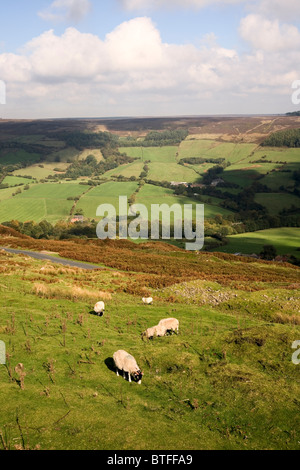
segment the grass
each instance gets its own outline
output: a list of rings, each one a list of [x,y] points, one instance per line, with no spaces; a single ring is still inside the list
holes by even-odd
[[[65,219],[69,217],[73,202],[72,200],[68,201],[67,198],[79,196],[86,191],[86,187],[78,184],[49,184],[37,184],[31,185],[29,190],[23,192],[13,197],[5,190],[0,190],[0,221],[2,222],[14,219],[23,222],[30,220],[38,222],[46,218],[49,222],[54,223],[61,219]],[[2,191],[5,191],[5,198],[1,200]]]
[[[17,176],[18,175],[22,176],[23,175],[30,175],[34,178],[38,180],[46,178],[51,175],[55,175],[57,171],[54,171],[54,169],[58,169],[62,172],[66,170],[69,165],[68,163],[59,163],[61,162],[55,163],[50,163],[44,162],[41,164],[37,165],[37,164],[18,170],[17,170],[13,173]]]
[[[8,221],[14,219],[23,222],[31,220],[38,222],[46,218],[46,211],[45,200],[41,199],[29,199],[29,200],[18,198],[20,197],[15,197],[12,199],[1,201],[0,206],[0,222]]]
[[[118,176],[120,175],[129,178],[133,176],[137,178],[139,177],[143,170],[144,163],[140,162],[142,161],[138,161],[133,163],[122,165],[114,169],[110,170],[103,174],[104,179],[105,178],[110,178],[113,176]]]
[[[89,155],[93,155],[96,158],[97,162],[103,161],[103,156],[101,151],[99,150],[101,149],[86,149],[79,155],[78,160],[82,160],[86,159]]]
[[[299,207],[299,197],[291,194],[283,193],[258,193],[255,197],[255,202],[262,205],[262,206],[266,207],[270,215],[277,215],[284,209],[288,209],[292,206]]]
[[[275,311],[284,305],[286,314],[296,313],[295,306],[299,301],[295,290],[281,290],[276,283],[260,292],[246,292],[222,287],[217,282],[195,281],[153,290],[154,306],[143,306],[140,296],[125,294],[126,287],[138,278],[139,274],[113,271],[86,272],[47,264],[24,257],[0,253],[0,302],[1,306],[0,339],[6,343],[7,365],[0,367],[0,446],[7,449],[76,450],[177,450],[216,449],[220,450],[299,449],[299,371],[291,360],[292,353],[291,344],[300,334],[299,325],[281,322]],[[112,367],[112,355],[118,349],[125,349],[135,356],[144,373],[141,387],[117,377]],[[143,342],[141,332],[169,315],[180,320],[180,334]],[[90,314],[96,299],[102,296],[106,297],[106,314],[101,318]],[[22,369],[15,367],[21,363],[24,367],[25,376],[21,379]],[[136,252],[136,271],[140,269]],[[257,305],[262,315],[255,315]],[[268,313],[267,321],[263,316],[264,311]]]
[[[29,190],[22,193],[18,198],[27,198],[58,199],[67,199],[67,197],[74,197],[79,196],[86,191],[86,187],[77,183],[78,184],[73,184],[61,183],[63,184],[55,183],[50,183],[46,184],[38,184],[31,186]]]
[[[165,181],[172,182],[170,181],[185,182],[195,182],[199,180],[199,175],[194,171],[190,168],[180,165],[176,163],[154,163],[149,164],[150,170],[147,178],[157,181]]]
[[[112,204],[115,208],[118,216],[119,210],[119,196],[127,196],[128,198],[134,193],[138,186],[136,182],[112,182],[108,183],[105,183],[92,189],[89,193],[81,198],[76,208],[82,209],[85,216],[97,220],[100,218],[96,216],[96,212],[99,205],[104,204]]]
[[[138,194],[136,202],[144,204],[147,208],[150,215],[152,204],[166,204],[170,206],[174,204],[179,204],[182,206],[185,204],[193,204],[193,216],[195,219],[196,211],[196,204],[203,204],[196,199],[198,198],[191,198],[184,196],[176,196],[171,189],[164,188],[157,186],[145,184],[141,189]],[[230,214],[230,211],[213,204],[205,203],[205,217],[213,217],[218,214],[225,215]]]
[[[258,253],[261,251],[264,245],[274,245],[278,253],[282,255],[286,253],[299,257],[299,250],[300,228],[292,228],[283,228],[263,230],[261,231],[230,236],[228,238],[228,245],[219,249],[219,251],[230,253],[240,252],[245,254]]]
[[[26,185],[32,183],[33,181],[27,178],[25,178],[14,176],[6,176],[3,181],[2,184],[6,184],[10,187],[13,187],[19,185]]]
[[[176,162],[176,158],[177,146],[165,146],[163,147],[120,147],[119,150],[121,153],[125,153],[129,156],[134,158],[138,158],[142,160],[142,162],[149,160],[152,162],[168,163],[172,163]]]

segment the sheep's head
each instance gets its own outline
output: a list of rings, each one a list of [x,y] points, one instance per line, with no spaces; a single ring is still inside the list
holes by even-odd
[[[140,384],[141,384],[141,381],[144,374],[143,373],[141,370],[137,370],[139,371],[134,372],[133,376],[134,380]]]

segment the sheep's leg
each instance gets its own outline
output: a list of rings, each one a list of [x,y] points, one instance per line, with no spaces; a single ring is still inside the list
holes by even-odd
[[[131,375],[128,371],[128,379],[131,384]]]
[[[123,371],[123,377],[125,381],[126,379],[126,373],[127,372]]]
[[[116,368],[116,375],[119,376],[118,368]]]

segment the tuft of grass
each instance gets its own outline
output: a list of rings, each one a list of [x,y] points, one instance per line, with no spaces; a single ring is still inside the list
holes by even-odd
[[[110,293],[102,291],[91,291],[87,289],[76,286],[72,286],[65,288],[58,286],[54,286],[43,283],[35,283],[33,287],[33,292],[37,295],[44,298],[53,299],[68,299],[73,301],[80,300],[111,300],[112,296]]]

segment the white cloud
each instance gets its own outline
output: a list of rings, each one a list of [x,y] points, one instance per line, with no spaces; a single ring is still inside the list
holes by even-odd
[[[166,7],[169,8],[174,8],[178,7],[187,8],[191,7],[196,8],[202,8],[208,6],[212,4],[234,4],[243,3],[248,0],[119,0],[125,9],[130,10],[146,10],[162,8]]]
[[[50,22],[63,21],[67,22],[76,23],[82,19],[90,12],[91,8],[91,4],[90,0],[54,0],[50,6],[46,9],[37,14],[43,19]]]
[[[241,23],[241,34],[255,49],[247,54],[238,54],[236,50],[220,47],[215,37],[207,38],[200,47],[189,44],[180,45],[164,43],[158,30],[150,18],[141,17],[122,23],[102,39],[96,35],[80,33],[75,27],[67,28],[62,35],[56,35],[52,29],[28,42],[19,54],[0,54],[0,75],[7,85],[7,104],[5,109],[20,118],[22,108],[25,116],[38,117],[126,115],[197,114],[223,112],[261,112],[260,102],[270,105],[264,112],[273,112],[280,96],[289,105],[291,83],[298,78],[297,70],[300,59],[299,47],[288,48],[293,43],[299,41],[298,32],[289,25],[284,26],[275,21],[268,21],[258,15],[248,15]],[[264,33],[271,39],[266,40]]]
[[[276,18],[282,21],[299,21],[300,15],[300,4],[299,0],[260,0],[254,7],[255,11],[270,19]]]
[[[296,50],[300,48],[300,32],[296,26],[289,24],[280,24],[279,19],[270,20],[256,14],[251,14],[241,20],[240,29],[240,33],[243,39],[249,42],[256,49],[261,49],[265,51],[271,52],[289,50]]]

